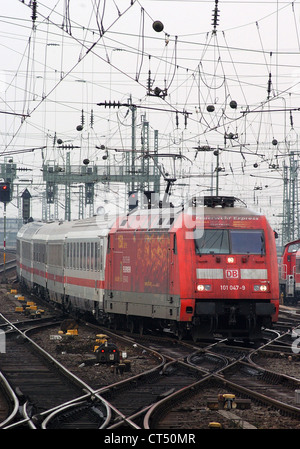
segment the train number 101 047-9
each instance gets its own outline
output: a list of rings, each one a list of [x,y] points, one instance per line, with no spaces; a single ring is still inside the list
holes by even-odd
[[[221,285],[220,287],[222,291],[235,291],[240,290],[244,291],[246,290],[246,286],[244,285],[233,285],[223,284],[225,285]]]

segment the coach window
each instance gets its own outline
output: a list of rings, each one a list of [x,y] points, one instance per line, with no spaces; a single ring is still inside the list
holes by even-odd
[[[103,269],[103,239],[100,240],[99,257],[99,269],[102,273]]]
[[[69,268],[72,268],[72,245],[71,243],[67,244],[69,245]]]
[[[90,266],[91,270],[94,270],[94,242],[91,242],[91,256],[90,261],[91,259]]]
[[[73,241],[72,246],[72,268],[75,269],[75,244]]]
[[[98,271],[98,258],[99,244],[97,241],[95,244],[95,268],[94,266],[95,271]]]
[[[87,258],[86,256],[87,270],[91,269],[90,268],[90,242],[88,242],[87,245]]]
[[[84,242],[83,245],[83,260],[82,258],[83,267],[82,265],[83,270],[86,270],[86,242]]]
[[[83,254],[83,244],[84,243],[80,242],[80,269],[84,268],[83,267],[83,260],[82,262]]]
[[[69,243],[69,268],[72,268],[72,250],[73,246],[72,243]]]
[[[69,256],[69,243],[66,243],[66,248],[65,246],[66,250],[65,248],[66,252],[66,268],[69,268],[69,259],[70,261]]]
[[[31,257],[31,247],[29,243],[27,242],[23,242],[22,246],[23,252],[23,257],[27,259],[30,259]]]
[[[74,268],[77,269],[78,269],[78,265],[79,251],[79,243],[76,242],[75,245],[75,253],[74,257],[75,255]]]

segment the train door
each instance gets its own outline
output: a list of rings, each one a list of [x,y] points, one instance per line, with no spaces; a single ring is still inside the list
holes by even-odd
[[[113,268],[112,247],[112,235],[108,234],[107,245],[106,261],[105,268],[105,288],[106,308],[109,309],[108,301],[111,296],[112,296],[113,292],[112,293],[113,281]]]
[[[169,255],[170,253],[168,264],[169,269],[168,272],[168,283],[169,287],[168,296],[169,301],[171,302],[175,293],[175,272],[176,272],[175,268],[177,261],[177,238],[176,233],[171,233],[170,236],[170,248]]]

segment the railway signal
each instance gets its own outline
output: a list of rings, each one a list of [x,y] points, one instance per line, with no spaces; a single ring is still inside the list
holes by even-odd
[[[0,185],[0,201],[4,203],[10,202],[11,200],[11,192],[10,183],[8,182],[1,182]]]
[[[6,282],[6,207],[7,203],[11,201],[11,190],[10,183],[8,182],[1,182],[0,185],[0,202],[4,202],[4,210],[3,214],[4,220],[4,229],[3,236],[4,234],[3,243],[3,276],[2,278],[3,282]]]
[[[26,188],[22,194],[22,214],[23,222],[27,224],[30,218],[31,200],[31,195],[27,188]]]
[[[130,191],[129,194],[129,210],[131,210],[135,209],[138,205],[138,191]]]

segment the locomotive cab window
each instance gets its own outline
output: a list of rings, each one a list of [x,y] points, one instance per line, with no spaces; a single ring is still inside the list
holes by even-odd
[[[265,254],[265,247],[264,234],[262,230],[238,230],[216,229],[205,229],[200,237],[196,236],[199,230],[194,230],[194,238],[196,254],[258,254]]]
[[[208,229],[204,230],[202,236],[198,238],[197,235],[199,230],[196,229],[194,232],[194,237],[195,244],[196,254],[229,254],[229,246],[228,231],[220,229],[215,230],[213,229]]]
[[[288,252],[291,253],[297,252],[300,248],[300,243],[292,243],[294,244],[290,244],[288,247]]]
[[[230,230],[231,244],[232,254],[265,254],[265,249],[264,234],[262,230]]]

